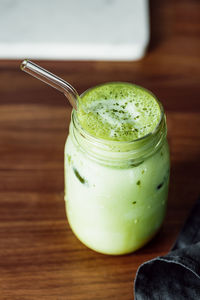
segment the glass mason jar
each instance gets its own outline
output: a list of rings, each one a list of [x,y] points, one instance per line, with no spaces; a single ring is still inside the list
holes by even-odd
[[[169,153],[168,144],[166,138],[166,121],[162,105],[158,101],[161,111],[161,117],[157,126],[154,131],[143,137],[133,141],[127,142],[103,140],[92,136],[81,127],[78,119],[77,112],[73,110],[70,126],[70,132],[65,145],[65,199],[67,216],[71,228],[80,241],[93,250],[106,254],[117,255],[129,253],[134,251],[146,244],[158,231],[163,221],[166,209],[166,203],[168,191],[169,173]]]

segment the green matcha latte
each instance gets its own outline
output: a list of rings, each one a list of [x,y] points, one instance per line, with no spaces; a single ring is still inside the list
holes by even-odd
[[[66,210],[70,226],[77,237],[86,245],[94,250],[102,253],[115,255],[129,253],[138,249],[150,240],[160,228],[165,214],[169,176],[169,154],[166,136],[166,127],[165,118],[162,107],[153,94],[141,87],[127,83],[115,82],[96,86],[86,91],[81,97],[77,112],[73,111],[70,127],[70,133],[67,139],[65,149],[65,192]]]

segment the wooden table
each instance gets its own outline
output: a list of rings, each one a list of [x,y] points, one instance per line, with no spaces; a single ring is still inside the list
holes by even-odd
[[[91,86],[108,81],[125,81],[134,82],[153,91],[163,103],[167,114],[169,140],[171,151],[171,179],[168,211],[164,225],[159,234],[147,246],[133,254],[119,257],[108,256],[96,253],[88,249],[77,240],[70,230],[66,220],[63,197],[63,149],[69,126],[71,109],[61,94],[29,76],[19,70],[19,61],[0,61],[0,238],[0,299],[25,300],[36,299],[103,300],[107,299],[126,300],[133,299],[133,282],[137,268],[143,262],[159,255],[165,255],[173,244],[187,214],[197,198],[200,191],[200,86],[199,82],[200,70],[200,44],[199,40],[200,26],[200,2],[193,0],[171,0],[155,1],[151,0],[152,38],[148,53],[144,59],[138,62],[40,62],[45,67],[74,84],[80,93]]]

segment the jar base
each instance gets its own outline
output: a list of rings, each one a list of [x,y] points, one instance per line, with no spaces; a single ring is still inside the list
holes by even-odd
[[[125,250],[107,250],[101,249],[96,247],[90,243],[87,242],[77,234],[77,231],[73,229],[73,225],[70,222],[70,218],[67,216],[69,226],[73,233],[80,242],[88,248],[98,253],[104,254],[105,255],[118,256],[130,254],[135,252],[143,247],[147,244],[157,235],[160,230],[162,226],[163,221],[156,230],[150,235],[145,239],[139,243],[136,244],[131,247],[130,247]],[[66,213],[67,215],[67,211],[66,209]]]

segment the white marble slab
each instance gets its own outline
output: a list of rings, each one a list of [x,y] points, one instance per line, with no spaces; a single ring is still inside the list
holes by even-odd
[[[52,59],[109,60],[131,60],[140,59],[144,54],[149,41],[149,21],[148,0],[0,0],[0,58],[9,58],[13,59],[17,58]]]

